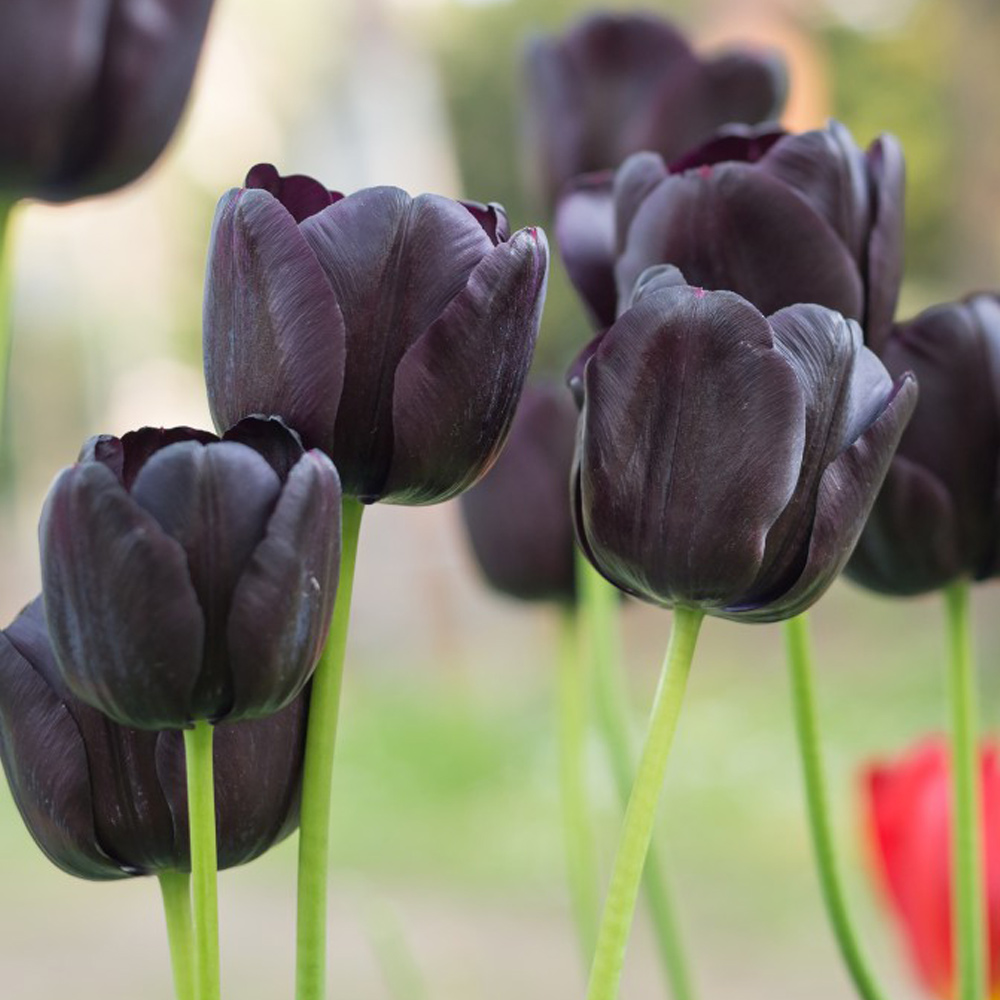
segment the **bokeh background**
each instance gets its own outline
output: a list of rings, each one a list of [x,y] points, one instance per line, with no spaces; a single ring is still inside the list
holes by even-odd
[[[524,185],[518,54],[528,33],[557,30],[585,8],[575,0],[298,0],[293,8],[260,0],[219,0],[186,123],[161,162],[144,179],[117,195],[60,209],[30,204],[16,218],[15,322],[0,534],[0,617],[6,623],[39,590],[35,527],[46,488],[86,436],[149,424],[209,424],[200,368],[200,306],[205,253],[215,200],[262,158],[345,190],[380,183],[506,203],[514,225],[545,221]],[[554,738],[554,622],[550,609],[521,606],[488,593],[475,572],[454,503],[428,509],[374,508],[364,521],[334,791],[330,996],[369,1000],[571,1000],[584,992],[565,891]],[[908,162],[907,269],[901,315],[1000,281],[1000,9],[990,0],[701,0],[647,5],[685,24],[702,49],[747,40],[784,49],[792,77],[786,124],[800,130],[838,116],[864,144],[884,129],[901,137]],[[739,999],[851,998],[822,913],[804,819],[778,628],[708,621],[703,636],[665,790],[661,827],[701,996]],[[916,997],[897,939],[867,881],[856,769],[944,726],[942,612],[936,599],[891,603],[838,583],[815,611],[821,710],[838,836],[870,950],[900,1000]],[[0,996],[20,999],[170,997],[168,961],[155,880],[93,885],[63,876],[34,848],[3,786],[0,790]],[[273,1000],[292,995],[295,842],[294,837],[258,863],[221,875],[224,989],[231,998]],[[670,614],[629,605],[624,624],[629,677],[637,712],[649,704]],[[537,367],[555,373],[587,335],[587,325],[559,270],[554,273]],[[976,592],[976,639],[982,667],[984,725],[994,728],[1000,709],[998,595],[989,584]],[[666,996],[643,917],[630,949],[623,998]],[[609,864],[619,818],[611,783],[596,741],[589,760],[604,863]]]

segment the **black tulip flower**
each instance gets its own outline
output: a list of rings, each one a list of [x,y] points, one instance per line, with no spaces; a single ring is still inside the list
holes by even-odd
[[[535,160],[538,188],[551,205],[566,182],[582,173],[617,167],[627,156],[641,150],[655,150],[670,161],[707,139],[719,127],[731,122],[756,123],[778,117],[784,104],[787,84],[783,61],[771,52],[730,51],[713,58],[700,58],[673,24],[652,14],[634,13],[622,15],[600,12],[579,19],[562,37],[534,38],[526,48],[525,70],[528,141]]]
[[[8,200],[30,195],[55,202],[107,192],[134,180],[155,161],[172,135],[186,103],[207,26],[213,0],[62,0],[4,0],[0,22],[0,195]]]
[[[151,732],[122,727],[74,697],[64,684],[48,635],[41,598],[32,602],[0,636],[0,755],[16,805],[35,841],[54,863],[74,876],[96,880],[190,869],[183,737],[180,732]],[[308,696],[305,691],[280,712],[267,718],[222,725],[215,730],[214,750],[219,866],[224,869],[252,860],[293,831],[297,823]]]
[[[812,604],[828,587],[849,557],[916,399],[916,383],[907,375],[894,384],[876,357],[863,345],[859,327],[836,313],[816,305],[793,305],[767,318],[738,295],[678,285],[674,272],[655,274],[640,286],[632,305],[602,337],[584,366],[582,426],[574,469],[574,515],[578,541],[596,568],[622,590],[659,605],[696,607],[715,615],[743,621],[774,621],[794,616]]]
[[[895,326],[881,356],[890,373],[912,370],[920,383],[920,399],[847,570],[849,577],[874,590],[895,595],[911,595],[934,590],[963,578],[982,580],[1000,573],[1000,296],[979,293],[960,302],[934,306],[910,321]]]
[[[730,126],[702,147],[669,165],[655,153],[640,153],[627,160],[615,174],[583,179],[569,190],[559,206],[555,231],[568,271],[601,327],[610,324],[625,305],[638,277],[649,267],[664,263],[678,267],[690,283],[709,289],[735,291],[767,315],[796,302],[814,302],[861,323],[868,346],[879,352],[891,328],[902,272],[904,162],[895,137],[882,134],[863,152],[842,125],[834,121],[825,129],[791,135],[774,126],[751,129]]]
[[[221,430],[252,414],[276,414],[300,434],[307,446],[322,448],[336,463],[346,493],[365,502],[428,504],[448,499],[471,485],[493,461],[507,433],[532,356],[545,289],[548,250],[543,231],[529,227],[511,235],[500,206],[469,205],[431,194],[413,197],[394,187],[367,188],[345,198],[306,177],[280,177],[272,166],[260,166],[250,171],[245,188],[227,192],[217,210],[210,247],[204,316],[205,371],[213,418]]]
[[[505,447],[498,460],[482,480],[461,496],[460,503],[473,551],[487,581],[499,591],[523,600],[554,600],[568,602],[575,601],[575,548],[569,502],[569,482],[575,443],[578,415],[571,393],[562,385],[539,383],[526,386]]]
[[[340,482],[328,457],[317,451],[304,452],[296,437],[276,421],[247,420],[223,440],[184,427],[166,431],[148,428],[117,438],[100,436],[87,444],[78,464],[63,471],[52,486],[40,522],[43,592],[51,639],[65,684],[74,695],[124,725],[145,729],[181,728],[195,721],[261,717],[281,709],[303,689],[315,666],[330,622],[339,565]]]

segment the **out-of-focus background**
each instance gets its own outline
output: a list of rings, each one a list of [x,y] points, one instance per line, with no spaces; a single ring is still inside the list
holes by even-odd
[[[29,205],[18,216],[9,441],[16,487],[4,496],[0,532],[0,618],[5,623],[39,590],[35,525],[48,483],[88,435],[150,424],[209,424],[200,368],[200,304],[205,253],[215,200],[260,159],[316,176],[342,191],[380,182],[505,203],[515,226],[545,220],[525,192],[519,111],[519,49],[528,33],[557,30],[584,8],[575,0],[298,0],[294,9],[260,0],[220,0],[186,121],[165,157],[146,178],[117,195],[62,208]],[[330,995],[358,1000],[571,1000],[584,991],[567,905],[556,777],[553,697],[555,623],[550,609],[518,605],[488,593],[475,573],[454,503],[428,509],[374,508],[365,516],[334,790]],[[901,137],[908,161],[907,272],[901,315],[979,287],[1000,287],[1000,16],[991,0],[694,0],[646,5],[681,21],[704,50],[742,39],[782,48],[791,66],[790,128],[808,128],[836,115],[865,143],[885,129]],[[661,834],[670,856],[682,922],[703,997],[846,999],[853,995],[828,934],[811,864],[790,722],[779,629],[707,622],[665,789]],[[815,611],[820,699],[838,836],[869,947],[900,1000],[916,996],[897,940],[865,878],[855,768],[944,725],[941,610],[935,599],[890,603],[839,583]],[[52,869],[30,841],[4,787],[0,791],[0,995],[18,1000],[171,996],[156,881],[91,885]],[[247,1000],[288,997],[292,984],[295,838],[261,861],[221,876],[225,994]],[[637,710],[648,706],[670,615],[629,605],[624,621],[630,680]],[[556,271],[537,366],[555,372],[588,334],[584,315]],[[997,590],[978,591],[976,614],[987,726],[1000,715]],[[628,955],[624,998],[665,996],[643,916]],[[619,814],[597,742],[590,758],[603,861],[610,863]]]

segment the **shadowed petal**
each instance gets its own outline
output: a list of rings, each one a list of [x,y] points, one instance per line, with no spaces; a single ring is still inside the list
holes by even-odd
[[[44,506],[39,528],[45,605],[52,643],[67,684],[75,695],[123,724],[148,729],[166,728],[191,717],[191,696],[201,667],[204,622],[182,547],[162,530],[154,517],[134,503],[110,470],[100,463],[88,463],[65,470],[56,481]]]
[[[543,230],[531,228],[518,231],[509,242],[493,249],[470,275],[467,285],[400,361],[396,376],[393,403],[394,438],[391,468],[380,500],[413,504],[435,503],[457,495],[478,479],[493,462],[505,440],[530,363],[538,331],[547,278],[548,246]]]
[[[272,164],[262,163],[251,168],[246,177],[244,187],[248,189],[261,189],[266,191],[279,201],[294,219],[298,223],[344,197],[343,193],[330,191],[318,181],[306,175],[292,175],[282,176]]]
[[[625,247],[629,228],[640,206],[647,197],[670,174],[662,157],[655,153],[641,152],[629,157],[615,173],[613,177],[614,222],[614,248],[616,253],[621,253]]]
[[[917,402],[917,383],[912,376],[907,375],[897,382],[892,396],[879,419],[852,445],[827,467],[821,479],[806,564],[798,580],[780,598],[758,610],[751,608],[731,608],[719,613],[734,620],[770,622],[792,617],[807,609],[821,596],[844,567],[860,535],[903,432]]]
[[[724,605],[746,592],[762,560],[766,535],[790,499],[799,474],[805,426],[804,395],[791,367],[773,347],[770,329],[762,315],[731,292],[705,293],[693,288],[673,288],[646,296],[611,328],[587,366],[579,498],[582,532],[601,572],[619,586],[654,602]]]
[[[788,88],[788,75],[784,60],[775,50],[748,50],[727,52],[707,62],[705,71],[710,104],[715,111],[714,117],[716,126],[723,126],[731,122],[761,122],[773,120],[779,115],[786,101]]]
[[[257,546],[234,591],[226,629],[235,698],[229,718],[240,719],[251,708],[254,715],[265,715],[282,707],[299,692],[312,674],[327,634],[336,592],[340,551],[340,485],[335,467],[320,451],[307,452],[293,468],[261,542]]]
[[[612,198],[612,174],[604,173],[583,176],[571,183],[557,205],[555,220],[556,241],[569,277],[586,304],[596,327],[601,328],[613,323],[617,309],[617,293],[614,277],[615,243],[614,204]]]
[[[280,478],[263,457],[250,448],[236,443],[224,442],[207,447],[194,443],[176,444],[155,454],[142,468],[132,490],[133,501],[152,515],[166,534],[177,541],[185,552],[192,585],[203,611],[207,644],[193,702],[194,718],[217,718],[229,712],[235,687],[224,636],[233,592],[265,530],[282,488]]]
[[[94,804],[90,787],[87,754],[80,731],[60,697],[33,665],[42,655],[51,659],[40,600],[34,601],[0,637],[0,755],[14,801],[38,847],[62,870],[82,878],[97,880],[124,878],[128,873],[101,849],[94,823]]]
[[[223,436],[223,440],[237,443],[248,446],[261,455],[278,475],[283,484],[286,481],[291,470],[303,455],[304,451],[299,435],[285,424],[280,418],[272,417],[266,419],[251,417],[243,420],[229,429]]]
[[[619,297],[627,295],[644,269],[661,262],[677,265],[691,283],[709,289],[728,289],[744,297],[767,315],[795,302],[815,302],[860,320],[864,294],[856,265],[833,229],[795,191],[747,164],[724,163],[714,167],[699,168],[664,180],[643,202],[643,209],[634,219],[616,269]],[[749,244],[746,233],[767,234],[766,238]]]
[[[381,187],[359,191],[304,222],[301,229],[328,277],[342,311],[348,338],[347,372],[340,404],[333,449],[322,447],[335,461],[346,493],[361,497],[376,496],[382,493],[393,450],[393,382],[399,360],[464,288],[474,268],[495,246],[474,216],[462,204],[434,195],[411,197],[397,188]],[[306,445],[314,443],[304,434]]]
[[[734,161],[754,164],[761,160],[771,147],[788,134],[779,124],[771,123],[755,126],[748,126],[736,123],[731,123],[719,129],[709,140],[671,161],[669,172],[673,174],[681,173],[696,167],[713,166],[721,162]]]
[[[211,413],[218,429],[224,431],[246,416],[278,414],[311,445],[332,448],[334,425],[344,377],[345,335],[342,315],[330,284],[292,217],[279,201],[262,190],[231,191],[219,202],[210,243],[204,307],[204,361]]]

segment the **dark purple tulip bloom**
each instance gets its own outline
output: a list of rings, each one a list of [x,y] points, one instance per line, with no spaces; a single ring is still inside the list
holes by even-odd
[[[544,232],[531,227],[510,235],[501,207],[469,204],[429,194],[414,197],[391,187],[370,188],[345,197],[306,177],[283,178],[265,164],[250,171],[245,188],[228,192],[219,203],[211,238],[204,315],[205,371],[213,417],[221,430],[252,414],[275,414],[300,433],[307,446],[324,449],[337,464],[345,492],[365,502],[428,504],[448,499],[471,485],[493,461],[507,433],[532,356],[545,289],[548,253]]]
[[[0,636],[0,756],[17,807],[37,844],[57,866],[78,877],[101,880],[190,868],[183,738],[180,732],[149,732],[122,727],[74,697],[64,685],[48,636],[41,598],[32,602]],[[290,833],[297,824],[308,695],[304,692],[278,713],[266,718],[219,726],[215,731],[214,750],[219,867],[227,868],[252,860]]]
[[[463,494],[460,501],[473,552],[488,582],[501,592],[525,600],[553,600],[572,602],[575,598],[575,548],[569,502],[569,482],[579,415],[571,394],[563,385],[539,383],[526,386],[506,445],[497,462],[479,483]]]
[[[297,438],[277,421],[247,420],[223,439],[187,428],[139,430],[120,439],[104,436],[87,443],[79,463],[63,471],[52,486],[40,522],[43,591],[50,633],[64,682],[74,695],[124,725],[145,729],[181,728],[198,719],[233,720],[269,715],[286,705],[303,689],[315,666],[330,622],[339,565],[340,488],[335,467],[320,451],[303,452]]]
[[[732,51],[707,60],[696,55],[683,35],[669,22],[648,12],[620,15],[601,12],[578,20],[562,37],[534,38],[527,46],[525,58],[527,129],[540,191],[551,205],[565,183],[578,174],[617,167],[630,153],[653,149],[670,161],[707,139],[719,127],[731,122],[756,123],[777,118],[784,105],[787,83],[783,60],[772,52]]]
[[[920,399],[847,570],[849,577],[874,590],[895,595],[911,595],[938,589],[961,578],[984,579],[1000,575],[1000,330],[1000,296],[980,294],[956,303],[937,306],[894,328],[881,356],[891,374],[912,369],[920,383]]]
[[[890,135],[879,136],[864,153],[843,126],[833,121],[827,128],[794,135],[773,126],[756,129],[729,127],[704,146],[668,166],[660,156],[644,152],[629,158],[615,174],[580,179],[559,204],[555,233],[572,280],[589,305],[599,326],[607,326],[626,304],[637,279],[649,267],[665,263],[678,267],[690,283],[710,289],[735,291],[767,315],[796,302],[815,302],[861,323],[869,347],[878,352],[889,332],[899,291],[902,262],[904,162],[898,142]]]
[[[916,383],[907,375],[894,384],[876,357],[863,344],[859,327],[833,311],[814,305],[794,305],[766,318],[740,296],[677,285],[676,272],[655,274],[642,284],[633,304],[600,340],[584,367],[582,428],[574,470],[574,515],[578,540],[595,567],[621,589],[656,604],[698,607],[713,615],[744,621],[774,621],[797,615],[821,596],[849,557],[916,399]]]
[[[0,23],[0,195],[7,199],[31,196],[57,202],[107,192],[134,180],[155,161],[174,132],[190,90],[213,0],[61,0],[4,0]]]

